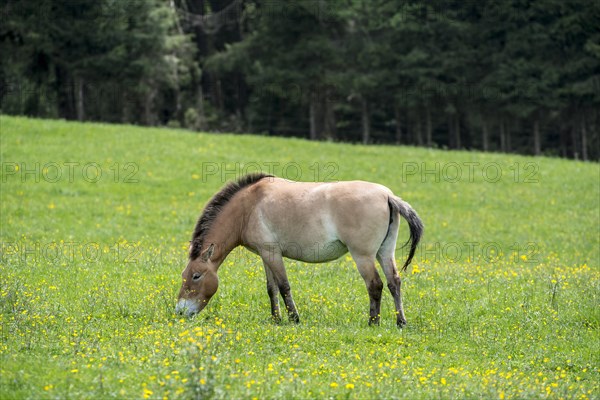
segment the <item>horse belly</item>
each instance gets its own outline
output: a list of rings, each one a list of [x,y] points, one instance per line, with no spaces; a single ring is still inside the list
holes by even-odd
[[[321,263],[335,260],[348,252],[347,248],[340,240],[335,240],[333,241],[315,241],[303,243],[295,241],[291,241],[280,243],[281,252],[284,257],[300,261],[312,263]]]

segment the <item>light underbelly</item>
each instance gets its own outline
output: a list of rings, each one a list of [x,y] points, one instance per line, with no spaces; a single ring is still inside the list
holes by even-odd
[[[253,253],[259,255],[264,254],[268,255],[276,252],[286,258],[311,263],[321,263],[336,260],[348,252],[347,247],[339,240],[322,243],[313,242],[309,244],[305,243],[301,245],[296,242],[276,242],[262,243],[259,245],[244,244],[244,247]]]
[[[281,243],[281,252],[284,257],[300,261],[312,263],[320,263],[335,260],[348,252],[347,248],[340,240],[330,241],[331,242],[322,243],[316,242],[308,244],[307,243],[301,244],[293,242],[285,243]]]

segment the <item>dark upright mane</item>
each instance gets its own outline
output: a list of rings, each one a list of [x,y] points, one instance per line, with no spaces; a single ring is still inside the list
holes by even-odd
[[[205,207],[203,212],[197,222],[192,238],[189,256],[192,260],[196,258],[201,254],[203,242],[215,219],[219,214],[222,209],[231,199],[234,195],[244,188],[254,184],[264,178],[274,176],[262,173],[254,173],[243,176],[236,181],[230,182],[222,188],[219,192],[215,194]]]

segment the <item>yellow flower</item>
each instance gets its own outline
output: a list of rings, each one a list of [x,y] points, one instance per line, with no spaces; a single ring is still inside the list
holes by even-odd
[[[338,384],[336,382],[332,382],[330,385],[330,387],[334,388],[338,387]]]
[[[354,389],[355,385],[354,387],[354,384],[350,383],[348,383],[345,385],[346,389]]]

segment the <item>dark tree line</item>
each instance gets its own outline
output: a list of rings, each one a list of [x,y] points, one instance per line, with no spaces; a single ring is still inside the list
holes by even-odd
[[[2,0],[0,34],[0,100],[3,113],[71,119],[177,126],[198,130],[246,132],[368,143],[399,143],[433,147],[541,154],[586,159],[599,159],[600,87],[600,3],[586,0],[467,0],[407,1],[359,0],[330,1],[188,0]]]

